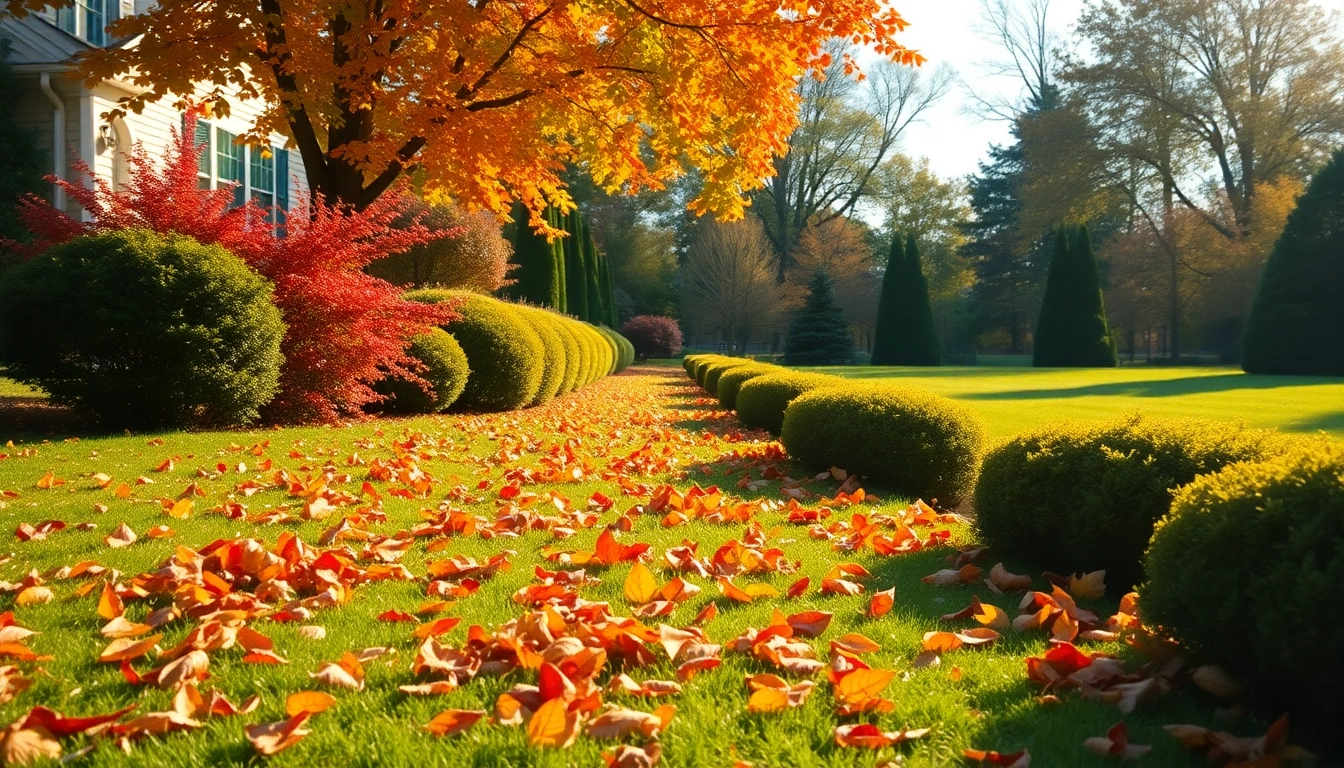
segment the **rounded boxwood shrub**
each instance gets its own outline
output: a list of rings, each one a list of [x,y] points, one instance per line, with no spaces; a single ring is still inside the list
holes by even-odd
[[[707,367],[705,374],[704,389],[709,395],[717,397],[719,381],[725,372],[747,366],[756,365],[755,360],[738,358],[722,361]]]
[[[1233,462],[1261,459],[1281,451],[1285,439],[1270,432],[1247,429],[1228,423],[1162,420],[1133,416],[1108,422],[1051,424],[1016,436],[988,452],[975,492],[976,525],[983,539],[1000,556],[1019,557],[1048,570],[1063,573],[1106,569],[1108,586],[1123,590],[1141,579],[1141,560],[1156,522],[1168,512],[1175,488]]]
[[[611,363],[609,368],[604,375],[610,375],[616,373],[619,369],[622,356],[622,352],[621,347],[614,333],[605,326],[595,325],[594,327],[607,343],[609,347],[611,355]]]
[[[720,355],[708,355],[697,361],[695,368],[695,373],[694,377],[697,384],[704,389],[706,375],[710,366],[734,359],[729,357]]]
[[[271,300],[273,286],[222,246],[202,244],[190,237],[130,229],[76,238],[8,271],[0,288],[0,354],[10,377],[47,391],[55,402],[87,407],[111,428],[174,428],[236,425],[253,421],[277,393],[284,322]]]
[[[606,348],[606,343],[594,329],[586,323],[581,321],[574,321],[576,330],[580,337],[584,347],[584,365],[580,380],[580,385],[587,385],[597,380],[603,375],[601,365],[601,358]]]
[[[461,395],[453,406],[454,410],[500,411],[521,408],[531,403],[539,390],[545,366],[545,352],[541,338],[513,305],[482,295],[469,292],[437,289],[422,289],[406,293],[407,300],[435,303],[458,301],[457,311],[462,317],[444,327],[459,343],[466,355],[471,373]]]
[[[1344,630],[1344,552],[1344,444],[1312,440],[1265,462],[1236,464],[1197,479],[1177,493],[1168,516],[1158,524],[1145,558],[1147,581],[1140,589],[1140,605],[1145,622],[1169,632],[1186,645],[1196,661],[1221,665],[1238,677],[1271,717],[1287,709],[1297,721],[1314,728],[1344,723],[1344,702],[1338,695],[1344,684],[1344,657],[1340,645]]]
[[[407,351],[408,355],[421,363],[424,369],[417,373],[431,387],[428,392],[419,384],[400,377],[386,377],[374,385],[374,390],[388,398],[379,405],[379,410],[389,413],[424,414],[445,411],[458,399],[466,385],[470,372],[466,355],[454,337],[442,329],[436,328],[427,333],[414,337]]]
[[[719,378],[717,386],[717,394],[721,407],[730,410],[736,410],[737,396],[742,385],[747,381],[757,377],[786,371],[781,367],[764,363],[753,363],[752,365],[740,366],[724,371]]]
[[[613,368],[616,352],[614,343],[598,326],[585,322],[584,326],[589,330],[595,340],[595,352],[596,356],[593,382],[609,374]]]
[[[574,391],[579,385],[578,381],[583,364],[583,348],[575,332],[567,318],[551,312],[546,312],[554,324],[565,348],[565,368],[560,388],[556,394],[560,395],[567,394]]]
[[[763,429],[778,437],[783,424],[785,408],[798,396],[813,389],[846,384],[846,379],[820,374],[787,371],[782,373],[771,373],[751,379],[741,386],[736,399],[737,415],[742,424],[750,428]]]
[[[970,409],[950,399],[910,387],[862,383],[823,387],[799,395],[786,408],[780,439],[789,455],[816,472],[835,466],[887,485],[906,496],[953,505],[971,493],[984,449],[985,431],[982,422]]]
[[[616,331],[612,331],[621,350],[621,359],[617,368],[618,373],[628,368],[634,363],[636,355],[635,349],[632,342],[624,335]]]
[[[538,390],[530,405],[539,405],[554,398],[562,385],[566,367],[565,348],[558,329],[547,313],[531,307],[515,305],[516,309],[538,334],[542,341],[544,353],[544,367]]]

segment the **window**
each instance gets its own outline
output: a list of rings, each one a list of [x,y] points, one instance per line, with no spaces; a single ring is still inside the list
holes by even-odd
[[[203,120],[197,120],[194,139],[197,146],[204,146],[197,174],[199,189],[219,189],[235,183],[232,206],[241,206],[248,198],[269,209],[282,220],[290,205],[290,159],[288,150],[277,147],[264,148],[234,143],[236,135]]]
[[[111,42],[109,35],[105,32],[107,26],[118,19],[120,14],[120,0],[76,0],[72,5],[56,9],[56,25],[61,29],[86,41],[95,46],[103,46]]]

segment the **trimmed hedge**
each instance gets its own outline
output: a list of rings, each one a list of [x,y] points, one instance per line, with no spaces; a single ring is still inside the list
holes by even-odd
[[[551,317],[555,319],[556,327],[565,351],[565,369],[562,378],[562,382],[557,394],[562,395],[572,392],[579,387],[579,378],[583,365],[583,347],[575,331],[569,322],[564,322],[564,318],[552,313],[546,313]]]
[[[764,363],[756,363],[751,365],[737,367],[723,372],[719,379],[716,394],[722,407],[729,410],[735,410],[738,393],[742,385],[747,381],[760,376],[783,372],[787,370],[777,366]]]
[[[457,410],[499,411],[520,408],[532,403],[539,391],[545,367],[545,352],[542,339],[513,305],[475,293],[437,289],[422,289],[406,293],[406,299],[432,304],[460,300],[457,310],[461,318],[443,327],[458,341],[466,355],[471,372],[463,392],[453,407]]]
[[[432,388],[428,393],[418,384],[400,377],[386,377],[374,385],[375,391],[389,398],[378,405],[378,410],[389,413],[422,414],[445,411],[459,398],[471,373],[466,355],[454,337],[442,329],[435,328],[428,333],[414,337],[407,351],[409,356],[421,362],[425,369],[418,374]]]
[[[226,249],[179,235],[161,235],[147,230],[131,229],[75,238],[9,270],[0,286],[0,355],[11,377],[49,392],[54,402],[87,407],[110,428],[169,428],[230,426],[252,422],[277,393],[285,323],[272,301],[272,285]]]
[[[1246,429],[1233,424],[1195,421],[1169,421],[1133,416],[1114,421],[1048,425],[1017,436],[994,448],[986,457],[975,492],[976,524],[983,540],[1001,556],[1019,557],[1048,570],[1064,573],[1105,569],[1109,586],[1122,591],[1141,579],[1141,560],[1156,523],[1169,509],[1174,491],[1199,475],[1215,471],[1233,462],[1262,459],[1281,452],[1286,440],[1272,432]]]
[[[835,466],[886,485],[912,498],[934,499],[946,506],[954,505],[971,493],[984,449],[985,428],[972,410],[950,399],[910,387],[863,383],[817,388],[794,399],[786,408],[780,439],[790,456],[815,472]]]
[[[847,380],[838,377],[819,374],[788,371],[783,373],[769,374],[754,378],[743,384],[739,390],[736,401],[738,418],[746,427],[763,429],[778,437],[783,424],[785,409],[797,396],[817,388],[844,385]]]
[[[605,326],[598,325],[594,325],[594,327],[608,344],[612,355],[611,364],[610,369],[606,372],[608,376],[621,370],[621,363],[623,359],[623,351],[619,342],[616,337],[615,333]]]
[[[1272,716],[1286,710],[1311,729],[1337,727],[1344,719],[1344,701],[1337,695],[1344,686],[1344,657],[1340,645],[1344,629],[1344,551],[1344,444],[1316,440],[1263,463],[1234,464],[1215,474],[1200,477],[1177,493],[1169,515],[1158,524],[1146,556],[1147,583],[1140,590],[1140,604],[1145,622],[1173,633],[1200,663],[1220,664],[1244,683],[1253,700]]]
[[[707,367],[705,375],[704,389],[709,395],[717,397],[719,383],[723,374],[729,371],[748,366],[756,365],[755,361],[748,358],[738,358],[716,363]]]
[[[532,307],[516,305],[516,309],[537,333],[543,343],[544,357],[544,367],[538,391],[529,405],[539,405],[554,398],[562,385],[566,369],[565,346],[561,338],[557,323],[552,315]]]

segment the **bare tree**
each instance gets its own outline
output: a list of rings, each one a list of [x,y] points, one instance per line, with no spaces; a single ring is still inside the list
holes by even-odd
[[[1050,0],[1028,0],[1024,3],[1011,0],[982,0],[980,34],[998,50],[998,56],[981,63],[982,68],[993,78],[1014,80],[1020,84],[1019,90],[1011,97],[976,90],[962,83],[973,99],[975,112],[985,118],[1011,121],[1016,120],[1024,109],[1024,104],[1045,104],[1052,98],[1050,92],[1054,88],[1055,56],[1060,43],[1049,24]]]
[[[712,329],[720,333],[731,351],[750,339],[755,332],[775,329],[781,289],[775,274],[775,260],[768,240],[759,221],[749,218],[732,224],[703,219],[687,252],[682,268],[683,314],[693,327]]]
[[[1109,181],[1126,196],[1138,221],[1148,227],[1164,258],[1170,353],[1179,358],[1185,307],[1181,285],[1185,272],[1214,278],[1218,264],[1195,266],[1184,249],[1177,221],[1181,212],[1197,218],[1212,232],[1234,244],[1255,237],[1257,192],[1283,178],[1301,179],[1318,165],[1344,133],[1344,44],[1337,33],[1339,17],[1306,0],[1110,0],[1089,7],[1078,26],[1092,53],[1087,61],[1072,61],[1062,74],[1097,128]]]
[[[838,47],[832,50],[834,61],[823,79],[805,78],[799,85],[800,123],[789,139],[789,153],[775,160],[775,175],[756,196],[753,206],[778,257],[775,276],[782,282],[793,261],[793,253],[803,230],[850,214],[858,203],[871,192],[874,173],[894,151],[903,132],[950,89],[955,74],[943,67],[928,73],[918,68],[882,62],[867,71],[863,82],[845,73],[844,48]]]

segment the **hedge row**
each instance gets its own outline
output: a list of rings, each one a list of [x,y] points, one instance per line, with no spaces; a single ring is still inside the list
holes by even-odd
[[[1344,632],[1344,614],[1323,607],[1344,604],[1344,445],[1319,438],[1291,438],[1223,423],[1148,419],[1136,416],[1104,423],[1049,425],[1012,438],[990,451],[975,490],[976,523],[983,541],[1000,555],[1018,558],[1040,568],[1064,572],[1106,569],[1108,586],[1121,592],[1137,582],[1144,625],[1179,641],[1196,664],[1219,664],[1243,685],[1249,701],[1271,718],[1285,711],[1317,736],[1344,720],[1344,705],[1336,694],[1344,684],[1344,657],[1337,649]]]
[[[633,360],[633,347],[617,333],[540,308],[509,303],[476,293],[438,289],[421,289],[406,294],[406,299],[434,304],[455,301],[461,318],[443,327],[461,348],[467,372],[458,396],[449,401],[445,396],[432,402],[432,410],[502,411],[538,405],[623,369]],[[427,370],[421,374],[438,394],[442,382],[438,381],[434,362],[420,357]]]
[[[747,427],[763,429],[778,437],[790,455],[811,470],[824,470],[834,466],[877,480],[906,495],[953,504],[970,493],[983,451],[984,430],[972,412],[948,399],[906,387],[856,382],[839,377],[801,372],[745,359],[711,355],[692,355],[684,361],[685,371],[726,408],[736,409],[740,421]]]

